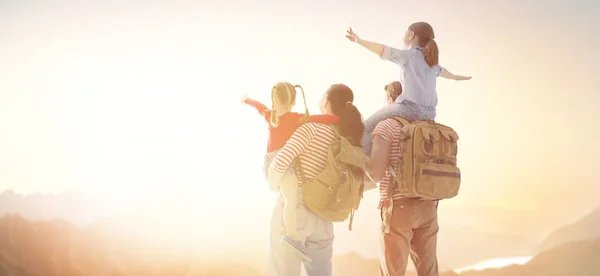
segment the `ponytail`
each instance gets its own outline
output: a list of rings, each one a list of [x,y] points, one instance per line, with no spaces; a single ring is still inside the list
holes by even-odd
[[[279,121],[279,117],[277,113],[278,106],[280,103],[279,99],[277,96],[277,86],[274,86],[272,90],[272,107],[270,121],[270,125],[275,128],[278,127]]]
[[[295,85],[294,87],[301,90],[302,94],[303,101],[305,108],[305,115],[302,121],[303,123],[308,121],[309,119],[309,111],[307,106],[306,101],[305,93],[303,89],[300,85]]]
[[[273,127],[278,127],[279,123],[279,117],[278,110],[285,108],[290,108],[291,110],[291,105],[293,105],[296,95],[295,86],[294,86],[287,82],[278,82],[272,89],[272,108],[270,120],[270,125]]]
[[[362,121],[362,116],[358,109],[354,106],[352,102],[347,102],[345,108],[339,113],[340,119],[340,134],[348,139],[352,145],[357,146],[361,146],[361,142],[362,136],[364,129],[364,125]]]
[[[429,39],[427,42],[423,51],[423,53],[426,63],[431,67],[432,67],[439,64],[439,50],[437,44],[434,39]]]
[[[424,56],[426,63],[431,67],[439,64],[438,58],[439,54],[439,50],[437,44],[434,40],[435,36],[434,31],[431,25],[426,22],[417,22],[410,25],[408,29],[413,32],[418,39],[419,46],[424,49],[421,50]]]
[[[354,95],[351,89],[346,85],[338,83],[330,86],[326,93],[327,99],[331,105],[331,109],[332,113],[340,117],[339,127],[340,129],[340,135],[348,139],[353,146],[361,146],[361,142],[364,126],[361,113],[358,110],[353,104]]]
[[[272,109],[271,114],[270,121],[270,125],[275,128],[278,127],[279,121],[279,119],[277,113],[275,109]]]

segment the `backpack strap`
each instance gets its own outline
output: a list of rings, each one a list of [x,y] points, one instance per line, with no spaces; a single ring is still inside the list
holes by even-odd
[[[330,126],[334,132],[334,133],[336,137],[337,138],[341,136],[341,132],[339,126],[337,125],[330,125]]]
[[[388,168],[394,180],[388,185],[386,203],[388,203],[381,207],[382,216],[383,222],[382,229],[383,233],[390,233],[392,215],[393,207],[393,195],[395,190],[398,186],[395,180],[397,177],[396,170],[389,164]],[[409,124],[409,121],[401,117],[392,117],[390,118],[400,123],[403,127]]]
[[[293,162],[294,162],[295,169],[297,172],[299,176],[299,180],[301,184],[303,184],[307,183],[306,179],[301,163],[299,156],[295,157]],[[338,126],[336,125],[330,125],[331,129],[333,130],[336,137],[337,138],[341,137],[340,136],[340,131]]]
[[[404,126],[408,125],[409,124],[411,123],[407,120],[405,118],[396,116],[397,117],[389,117],[392,119],[399,122],[400,123]]]
[[[299,156],[298,156],[294,158],[294,167],[297,172],[297,173],[299,176],[299,178],[300,184],[304,184],[307,183],[305,175],[301,165],[301,162]]]

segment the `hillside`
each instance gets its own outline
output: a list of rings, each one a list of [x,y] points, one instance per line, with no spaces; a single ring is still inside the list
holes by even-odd
[[[74,191],[57,194],[46,194],[38,193],[26,195],[17,194],[10,190],[0,193],[0,215],[7,214],[17,213],[29,220],[46,220],[61,219],[77,225],[79,227],[84,227],[100,218],[109,216],[114,213],[116,208],[121,205],[117,202],[92,196],[86,193]],[[77,205],[77,209],[72,207]]]
[[[551,249],[556,246],[570,242],[584,240],[593,239],[600,236],[600,207],[589,213],[589,214],[573,223],[560,228],[555,231],[548,236],[541,245],[540,250],[545,251]]]
[[[89,228],[91,232],[99,231],[105,234],[109,232],[113,241],[119,236],[119,239],[140,244],[162,246],[168,238],[168,244],[200,248],[205,251],[226,250],[239,247],[240,241],[253,251],[267,243],[266,234],[270,220],[270,211],[263,211],[256,207],[256,215],[245,218],[240,223],[251,225],[247,229],[248,233],[256,238],[251,241],[235,237],[223,240],[218,243],[211,242],[211,237],[220,236],[223,230],[217,222],[201,225],[205,220],[217,218],[207,213],[198,211],[198,195],[181,196],[176,202],[162,202],[143,207],[137,206],[135,211],[129,210],[124,212],[124,203],[91,196],[81,192],[71,192],[56,194],[40,194],[22,195],[9,191],[0,194],[0,215],[7,213],[18,213],[28,220],[44,220],[59,219],[67,221],[82,229]],[[440,218],[448,221],[440,223],[438,246],[438,255],[441,269],[462,267],[491,258],[534,254],[538,246],[535,242],[522,237],[516,236],[499,228],[478,230],[482,225],[453,225],[453,220],[476,223],[494,210],[488,209],[476,213],[442,207]],[[380,219],[376,205],[378,198],[376,194],[371,194],[355,218],[353,231],[348,231],[346,222],[336,224],[336,236],[335,247],[338,253],[357,252],[369,258],[377,258],[379,251]],[[261,204],[267,210],[271,208],[268,203]],[[454,249],[458,247],[463,248],[458,252]],[[197,227],[202,227],[202,231],[196,231]]]
[[[592,240],[573,242],[562,245],[541,253],[533,258],[530,262],[522,266],[516,265],[499,269],[493,269],[481,271],[470,271],[459,274],[461,276],[528,276],[532,275],[539,276],[595,276],[600,275],[600,244],[600,238]],[[442,274],[439,276],[455,276],[450,274]]]
[[[533,275],[538,276],[600,276],[600,238],[592,240],[573,242],[562,245],[541,253],[534,257],[531,261],[524,265],[515,265],[498,269],[489,269],[481,271],[468,271],[458,274],[451,271],[440,272],[440,276],[529,276]],[[356,254],[348,254],[346,255],[334,258],[334,276],[359,276],[378,275],[378,260],[374,259],[366,259]],[[412,271],[407,271],[406,276],[417,276],[416,272]]]
[[[18,215],[7,215],[0,219],[0,266],[5,274],[1,275],[18,275],[22,276],[45,275],[51,276],[56,275],[74,276],[81,275],[121,275],[121,270],[111,261],[108,247],[99,240],[95,240],[88,237],[71,225],[60,221],[38,222],[30,222]]]
[[[179,276],[233,275],[250,276],[258,276],[263,275],[250,266],[236,263],[207,261],[195,255],[150,250],[120,241],[115,241],[108,237],[97,232],[93,234],[80,230],[68,223],[61,221],[49,221],[39,222],[29,221],[18,215],[5,215],[0,220],[0,275],[5,276],[114,276],[144,275],[153,276],[168,275]]]

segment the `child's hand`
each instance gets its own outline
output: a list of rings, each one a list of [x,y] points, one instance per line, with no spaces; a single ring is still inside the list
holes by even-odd
[[[356,42],[360,39],[359,38],[356,33],[353,32],[352,28],[349,28],[347,31],[347,33],[346,38],[348,39],[352,42]]]
[[[455,80],[459,81],[468,80],[469,80],[473,77],[469,76],[463,76],[457,75],[455,78]]]

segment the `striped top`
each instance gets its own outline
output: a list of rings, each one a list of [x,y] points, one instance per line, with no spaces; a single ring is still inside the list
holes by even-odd
[[[401,141],[404,135],[402,131],[403,125],[394,119],[389,118],[378,123],[373,132],[371,137],[379,136],[389,143],[391,146],[390,159],[388,164],[395,170],[397,170],[399,161],[402,154],[402,150],[401,146],[405,146]],[[389,183],[394,183],[394,179],[388,167],[379,185],[381,202],[387,201]],[[396,189],[393,196],[393,200],[400,199],[403,198]]]
[[[308,122],[303,124],[294,132],[292,136],[277,155],[273,162],[273,169],[280,173],[284,173],[291,165],[295,158],[299,156],[301,165],[306,179],[309,180],[315,177],[326,168],[328,149],[334,141],[336,136],[332,126],[319,123]]]

